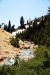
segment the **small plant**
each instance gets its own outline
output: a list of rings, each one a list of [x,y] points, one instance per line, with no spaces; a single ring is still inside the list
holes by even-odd
[[[11,45],[13,45],[15,47],[19,48],[19,39],[17,38],[13,38],[13,36],[10,40]]]

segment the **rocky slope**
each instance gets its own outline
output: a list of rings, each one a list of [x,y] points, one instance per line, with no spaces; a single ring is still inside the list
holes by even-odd
[[[19,53],[20,49],[16,48],[11,45],[9,40],[11,36],[12,37],[13,36],[9,33],[1,29],[0,30],[0,63],[3,59],[4,61],[4,58],[10,57],[14,57]]]

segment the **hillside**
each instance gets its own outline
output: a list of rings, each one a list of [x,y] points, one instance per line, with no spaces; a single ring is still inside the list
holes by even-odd
[[[13,36],[9,33],[1,29],[0,30],[0,63],[1,61],[2,60],[7,57],[15,57],[19,51],[20,50],[16,48],[11,45],[9,41],[10,37],[11,37]]]

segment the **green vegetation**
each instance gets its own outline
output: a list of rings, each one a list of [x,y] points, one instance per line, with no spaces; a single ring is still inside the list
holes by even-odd
[[[19,46],[19,39],[17,38],[12,37],[11,39],[10,37],[10,42],[12,46],[13,44],[13,46],[18,48]]]
[[[48,14],[39,18],[36,18],[34,19],[34,22],[29,23],[29,28],[26,29],[26,31],[23,32],[24,33],[18,34],[19,38],[24,39],[25,40],[33,41],[35,44],[39,44],[39,45],[50,45],[50,8],[48,9]],[[39,21],[39,24],[38,24]],[[31,23],[32,23],[32,24]],[[32,25],[32,26],[31,26]]]
[[[32,23],[32,28],[29,24],[29,28],[25,29],[27,30],[22,33],[17,35],[18,37],[19,35],[19,38],[26,40],[28,40],[34,42],[36,44],[42,44],[42,45],[46,44],[47,38],[47,31],[46,26],[44,22],[46,20],[43,21],[43,16],[42,19],[39,25],[37,25],[37,19],[35,19],[33,25]],[[42,23],[41,24],[41,22],[42,22]],[[43,26],[42,24],[43,23]]]
[[[1,67],[0,65],[0,75],[16,75],[16,70],[14,66],[8,66],[5,65]]]
[[[18,57],[15,58],[16,61],[15,61],[14,65],[10,66],[3,65],[5,66],[0,67],[0,75],[50,75],[50,8],[49,6],[48,14],[44,16],[43,16],[39,19],[40,18],[35,18],[33,24],[32,22],[28,23],[28,20],[27,23],[29,24],[29,28],[25,29],[27,30],[22,33],[17,35],[16,36],[15,38],[11,38],[10,41],[11,44],[16,47],[19,47],[19,39],[18,38],[26,40],[33,41],[34,43],[39,45],[35,53],[35,57],[34,58],[27,61],[27,62],[23,60],[21,61],[20,59],[18,62]],[[21,28],[24,28],[24,22],[23,15],[20,20]],[[11,29],[11,24],[9,21],[9,26],[8,27],[11,32],[10,27]],[[38,25],[37,23],[40,19],[40,23]],[[5,30],[7,27],[8,26],[5,26]],[[32,27],[31,24],[32,23]]]
[[[50,46],[44,46],[40,45],[37,49],[37,51],[35,53],[35,58],[32,59],[27,61],[28,62],[21,60],[23,61],[19,61],[19,64],[17,61],[18,57],[16,60],[15,64],[11,66],[7,66],[5,65],[1,67],[0,68],[0,75],[50,75]]]
[[[49,42],[46,43],[50,44],[50,5],[48,8],[48,14],[47,25],[48,33],[48,37],[47,41]]]
[[[20,21],[21,26],[20,27],[21,29],[26,27],[24,25],[24,20],[23,16],[21,16]]]
[[[12,25],[11,27],[11,22],[10,19],[8,25],[4,24],[4,30],[5,30],[10,33],[14,31],[15,30],[14,26],[16,25]],[[0,26],[0,28],[1,28],[1,27]]]

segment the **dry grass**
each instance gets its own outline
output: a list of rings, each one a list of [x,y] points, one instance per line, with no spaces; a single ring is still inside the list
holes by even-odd
[[[13,36],[9,33],[1,29],[0,30],[0,59],[7,57],[14,57],[19,53],[20,49],[16,48],[11,45],[9,41],[10,37],[11,37]]]

